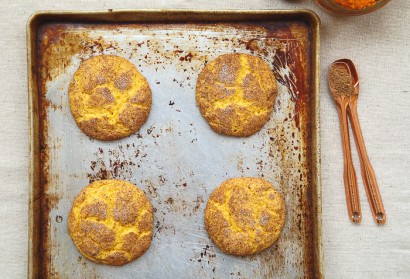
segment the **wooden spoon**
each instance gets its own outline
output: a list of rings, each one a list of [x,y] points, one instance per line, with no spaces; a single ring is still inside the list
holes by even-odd
[[[341,134],[344,159],[344,180],[346,196],[347,207],[350,220],[355,223],[361,223],[361,211],[357,185],[357,180],[356,175],[352,161],[347,116],[347,108],[350,96],[338,88],[332,87],[331,74],[334,67],[348,67],[342,62],[336,61],[330,66],[330,70],[328,78],[329,87],[337,107],[340,121]]]
[[[346,64],[352,77],[352,84],[354,88],[354,92],[350,97],[348,107],[348,113],[350,120],[360,160],[362,177],[373,217],[377,224],[385,224],[386,220],[386,215],[380,194],[375,174],[367,154],[357,112],[357,103],[359,92],[359,79],[358,74],[353,62],[348,59],[337,60]]]

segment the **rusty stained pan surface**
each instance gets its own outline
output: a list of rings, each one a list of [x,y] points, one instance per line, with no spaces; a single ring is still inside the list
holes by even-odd
[[[108,24],[43,22],[37,29],[36,61],[38,82],[39,150],[40,170],[40,205],[38,223],[39,246],[37,263],[40,277],[47,278],[311,278],[319,271],[314,270],[317,259],[315,237],[315,201],[312,202],[312,191],[316,191],[312,176],[312,137],[314,122],[314,93],[313,79],[312,40],[310,26],[304,20],[208,23],[112,23]],[[75,247],[68,233],[67,218],[74,198],[90,181],[109,178],[124,179],[137,185],[146,193],[155,209],[153,242],[149,250],[141,257],[128,265],[117,267],[95,264],[82,257]],[[83,60],[98,54],[114,54],[125,58],[132,62],[147,79],[153,92],[153,104],[149,119],[138,133],[122,140],[103,142],[91,139],[83,134],[77,127],[69,109],[67,91],[74,73]],[[259,56],[271,66],[277,79],[279,92],[271,119],[260,132],[248,138],[235,138],[218,135],[211,130],[197,108],[195,98],[195,87],[198,74],[207,63],[219,55],[233,52],[247,53]],[[260,254],[247,257],[236,257],[223,254],[206,235],[203,219],[206,202],[211,192],[226,179],[241,176],[263,177],[274,184],[284,197],[287,205],[286,223],[278,242]]]

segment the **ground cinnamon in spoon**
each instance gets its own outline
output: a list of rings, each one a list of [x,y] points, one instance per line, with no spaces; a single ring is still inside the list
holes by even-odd
[[[358,10],[366,8],[372,6],[376,4],[377,0],[335,0],[335,2],[345,7],[346,8]]]
[[[331,66],[329,74],[329,85],[332,90],[332,94],[339,96],[342,95],[351,96],[354,92],[354,88],[352,82],[352,78],[347,66],[348,65],[346,65],[342,63],[336,63]]]

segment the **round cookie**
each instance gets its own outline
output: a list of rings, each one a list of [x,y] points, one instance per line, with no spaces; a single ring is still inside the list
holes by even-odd
[[[139,257],[148,249],[151,243],[153,224],[153,209],[148,199],[141,189],[130,183],[119,180],[101,180],[92,183],[83,189],[75,199],[74,203],[70,212],[68,220],[68,226],[69,232],[77,248],[83,256],[92,261],[110,265],[123,265],[130,262]]]
[[[104,141],[118,139],[125,137],[139,130],[142,125],[146,122],[150,112],[152,100],[152,94],[148,83],[132,63],[125,59],[114,55],[99,55],[83,61],[75,73],[73,78],[69,86],[69,103],[72,114],[79,128],[87,135],[93,138]]]
[[[277,93],[276,79],[268,64],[258,57],[245,54],[235,54],[223,54],[210,63],[206,65],[199,75],[196,87],[196,99],[201,113],[213,130],[218,133],[231,136],[244,137],[252,135],[260,130],[268,120],[273,109]]]
[[[241,256],[256,254],[271,246],[278,238],[284,225],[286,216],[285,202],[277,190],[268,182],[260,178],[245,178],[229,178],[213,191],[207,203],[205,211],[205,227],[212,240],[224,253]]]

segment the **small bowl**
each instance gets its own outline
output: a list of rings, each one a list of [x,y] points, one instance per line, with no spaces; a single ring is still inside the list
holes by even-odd
[[[337,3],[333,0],[315,0],[315,2],[329,12],[341,15],[361,15],[373,12],[379,9],[392,0],[379,0],[372,6],[362,9],[350,9],[343,6]]]

